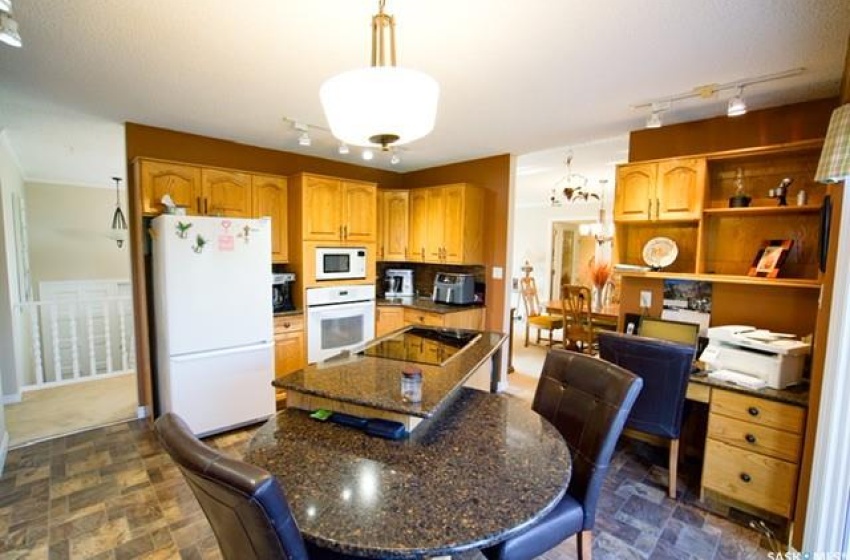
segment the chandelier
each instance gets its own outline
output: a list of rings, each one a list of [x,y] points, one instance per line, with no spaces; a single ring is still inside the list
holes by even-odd
[[[571,163],[574,156],[571,150],[567,155],[565,161],[567,171],[566,176],[558,180],[552,188],[550,195],[550,202],[551,206],[556,207],[561,206],[561,200],[559,193],[569,202],[578,201],[587,201],[592,198],[599,200],[599,194],[586,190],[588,179],[582,175],[571,172]]]
[[[320,98],[332,133],[339,140],[351,145],[378,147],[386,151],[391,147],[406,144],[428,135],[434,127],[440,86],[432,77],[420,71],[396,66],[395,39],[395,21],[393,16],[384,13],[385,0],[379,0],[379,11],[372,19],[372,55],[370,67],[347,71],[326,80],[320,88]]]
[[[600,246],[613,240],[613,235],[612,226],[607,219],[605,207],[605,192],[607,180],[603,179],[599,181],[601,195],[591,195],[600,201],[600,206],[597,221],[592,223],[584,223],[579,225],[579,236],[592,236]]]

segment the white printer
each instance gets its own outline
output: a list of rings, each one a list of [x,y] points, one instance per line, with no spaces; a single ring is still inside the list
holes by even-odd
[[[750,326],[729,325],[709,328],[707,333],[709,342],[699,359],[711,369],[730,372],[728,381],[735,382],[735,374],[743,374],[761,380],[769,387],[780,390],[801,380],[805,357],[810,351],[810,344],[796,339],[794,335],[775,333]],[[723,375],[718,375],[718,379],[724,379]]]

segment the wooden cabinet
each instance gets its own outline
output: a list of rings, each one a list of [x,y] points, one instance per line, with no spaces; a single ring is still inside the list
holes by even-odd
[[[389,261],[406,261],[409,235],[409,190],[384,190],[379,192],[378,232],[379,241],[378,246],[378,260]]]
[[[768,400],[752,395],[717,389],[713,389],[709,409],[709,420],[703,469],[702,488],[790,519],[793,513],[806,410],[802,407]]]
[[[404,308],[404,323],[407,325],[416,325],[479,330],[483,329],[484,325],[484,308],[473,308],[450,313],[442,313],[432,312],[409,308]]]
[[[409,260],[413,262],[423,262],[457,264],[480,264],[484,261],[483,246],[484,193],[480,187],[467,184],[455,184],[412,190],[410,196],[410,211]]]
[[[377,242],[377,188],[375,184],[307,174],[300,174],[293,177],[292,184],[297,191],[301,206],[295,210],[301,213],[300,219],[302,226],[301,236],[304,241],[325,241],[346,244]]]
[[[192,215],[239,217],[252,217],[251,195],[251,175],[244,172],[202,167],[179,163],[154,160],[140,159],[135,162],[136,168],[136,179],[141,189],[142,209],[144,215],[155,216],[165,211],[160,199],[168,193],[176,205],[186,207],[187,214]]]
[[[288,218],[287,189],[287,179],[282,177],[263,175],[251,175],[253,208],[252,216],[256,218],[261,217],[271,217],[272,242],[272,263],[288,263],[288,239],[287,222]]]
[[[408,254],[407,260],[410,262],[426,262],[426,245],[429,231],[428,212],[429,189],[414,189],[409,192],[409,221]]]
[[[196,199],[196,204],[201,214],[211,216],[221,216],[247,218],[251,217],[252,208],[251,203],[251,175],[243,172],[210,168],[201,168],[201,179],[202,191]]]
[[[667,221],[700,220],[706,184],[706,158],[668,160],[648,163],[628,164],[618,167],[614,209],[614,221]]]
[[[303,315],[296,314],[292,315],[278,316],[274,318],[275,358],[275,377],[279,378],[306,367],[305,351],[304,322]]]
[[[153,216],[161,214],[165,208],[161,202],[164,195],[169,195],[176,205],[185,206],[189,214],[196,215],[200,213],[195,202],[202,191],[201,182],[201,169],[195,166],[165,161],[139,159],[134,162],[136,186],[140,189],[142,213],[147,216]]]
[[[404,315],[404,310],[402,307],[376,306],[376,322],[375,337],[380,337],[388,333],[401,328],[405,326]]]

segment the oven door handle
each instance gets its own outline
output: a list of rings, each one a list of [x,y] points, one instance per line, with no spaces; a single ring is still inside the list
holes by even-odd
[[[353,302],[337,303],[325,303],[308,305],[307,308],[308,313],[312,311],[319,311],[331,309],[334,310],[344,310],[361,308],[374,306],[374,300],[358,300]]]

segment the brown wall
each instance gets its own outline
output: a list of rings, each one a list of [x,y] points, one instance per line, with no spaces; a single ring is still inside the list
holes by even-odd
[[[654,129],[642,129],[630,132],[629,162],[632,162],[776,145],[799,141],[824,138],[832,111],[838,104],[837,97],[818,100],[748,112],[743,116],[732,118],[724,116],[698,121],[676,124]]]
[[[502,155],[487,158],[442,166],[408,173],[403,176],[403,187],[414,188],[462,182],[474,183],[486,189],[489,196],[485,196],[485,264],[487,273],[486,286],[486,329],[505,332],[505,324],[503,317],[505,310],[505,277],[507,273],[508,208],[510,181],[510,155]],[[495,266],[503,268],[503,279],[496,280],[492,278],[492,268]]]
[[[126,149],[128,164],[136,157],[149,157],[210,166],[280,175],[289,175],[300,172],[308,172],[373,182],[389,187],[400,186],[402,175],[392,172],[309,156],[263,148],[181,132],[126,122]]]

